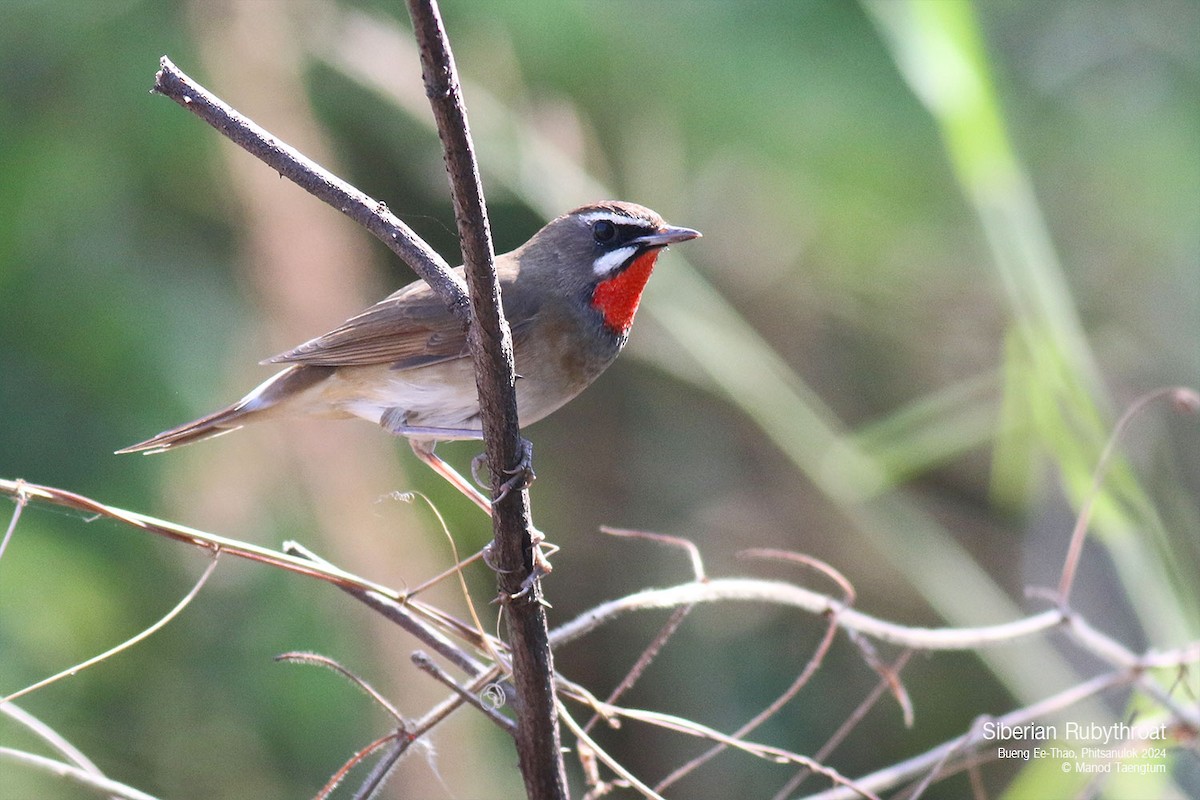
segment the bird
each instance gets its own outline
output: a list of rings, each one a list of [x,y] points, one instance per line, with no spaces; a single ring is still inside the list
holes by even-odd
[[[464,326],[426,282],[418,280],[400,289],[330,331],[260,363],[284,367],[232,405],[115,452],[156,454],[234,431],[250,423],[292,416],[365,419],[408,441],[416,456],[490,514],[492,502],[433,451],[439,442],[482,438],[479,400]],[[605,201],[581,206],[548,222],[523,245],[494,259],[505,313],[512,334],[519,424],[523,428],[556,411],[590,385],[613,363],[628,339],[641,296],[660,253],[670,245],[701,237],[699,230],[670,225],[657,213],[633,202]]]

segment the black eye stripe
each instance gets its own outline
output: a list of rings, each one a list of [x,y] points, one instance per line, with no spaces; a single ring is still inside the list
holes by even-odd
[[[601,218],[592,223],[592,229],[593,237],[597,245],[608,248],[622,245],[633,239],[653,232],[652,228],[645,223],[637,222],[619,222],[613,219]]]

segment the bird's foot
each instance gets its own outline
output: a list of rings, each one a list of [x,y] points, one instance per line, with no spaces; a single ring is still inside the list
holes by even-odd
[[[500,502],[512,491],[520,491],[529,487],[537,477],[532,466],[532,442],[522,437],[521,442],[521,456],[518,462],[514,467],[502,470],[502,474],[511,476],[501,484],[498,492],[493,499],[493,504]],[[486,453],[481,453],[473,458],[471,464],[471,474],[476,483],[485,488],[489,487],[490,483],[482,478],[481,472],[484,467],[488,466]]]

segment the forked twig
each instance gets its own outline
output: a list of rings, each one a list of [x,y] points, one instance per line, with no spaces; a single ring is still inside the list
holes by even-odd
[[[626,675],[610,693],[605,702],[613,704],[638,681],[691,611],[694,605],[687,605],[676,608],[661,629],[644,649]],[[693,579],[699,582],[707,581],[707,577],[699,550],[693,542],[684,538],[664,534],[602,526],[601,531],[609,535],[626,538],[644,539],[683,549],[688,554],[693,573]],[[597,711],[582,728],[589,733],[601,717]]]
[[[455,664],[469,675],[478,675],[485,671],[488,667],[458,646],[447,634],[452,633],[480,650],[493,652],[497,645],[493,642],[484,643],[479,639],[475,630],[457,621],[441,610],[416,600],[397,601],[382,593],[363,589],[357,586],[341,585],[342,590],[395,623]],[[328,568],[332,565],[296,542],[287,542],[284,550],[291,555],[299,555],[317,565]]]
[[[557,703],[558,712],[561,720],[577,739],[585,744],[592,756],[604,764],[632,788],[639,792],[648,800],[664,800],[664,798],[639,779],[596,743],[584,729],[573,719],[560,699]]]
[[[838,609],[828,613],[828,621],[820,642],[804,667],[788,687],[761,711],[731,734],[732,739],[740,740],[772,717],[798,694],[819,668],[832,645],[838,629],[837,623]],[[822,560],[799,553],[769,549],[751,549],[739,553],[739,557],[773,559],[793,562],[815,569],[830,578],[842,589],[844,606],[851,606],[857,597],[854,587],[840,572]],[[728,745],[719,742],[708,750],[671,772],[655,786],[660,792],[700,767],[727,749]]]
[[[100,768],[83,753],[43,721],[11,702],[0,703],[0,713],[10,718],[31,732],[77,767],[96,776],[105,777]]]
[[[454,565],[408,591],[406,595],[410,598],[452,574],[456,577],[460,591],[474,627],[479,645],[485,650],[495,663],[500,663],[502,659],[498,651],[504,647],[498,638],[487,636],[467,586],[463,572],[463,568],[478,559],[482,559],[486,548],[465,559],[460,558],[457,545],[441,512],[428,496],[420,492],[410,492],[408,495],[422,499],[434,515],[441,531],[450,546]]]
[[[414,745],[420,742],[426,734],[466,702],[463,697],[456,693],[437,704],[418,720],[410,722],[404,736],[394,739],[396,747],[379,762],[356,793],[354,798],[368,798],[383,784],[391,770],[403,755]],[[499,669],[494,669],[475,678],[467,689],[480,688],[499,674]]]
[[[856,646],[867,665],[878,674],[888,688],[902,710],[904,726],[909,728],[913,727],[915,715],[912,702],[897,672],[887,665],[879,656],[875,647],[867,637],[853,630],[847,630],[847,638]]]
[[[819,762],[824,762],[864,718],[869,711],[892,685],[891,675],[897,676],[911,657],[914,651],[910,650],[902,654],[891,666],[887,672],[870,692],[816,753],[812,757]],[[773,796],[772,800],[786,800],[806,779],[812,775],[812,771],[803,767]]]
[[[386,746],[393,743],[405,743],[411,740],[402,729],[397,729],[378,738],[356,752],[335,772],[315,796],[315,800],[326,800],[342,782],[353,768],[359,765],[371,755]],[[382,761],[387,762],[387,757]]]

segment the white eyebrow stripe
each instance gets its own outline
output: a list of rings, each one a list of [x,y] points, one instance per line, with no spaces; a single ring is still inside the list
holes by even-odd
[[[645,221],[638,218],[629,216],[623,213],[612,211],[599,210],[580,215],[580,219],[589,222],[603,219],[611,222],[617,225],[625,225],[642,223],[646,225]]]
[[[635,246],[626,246],[607,252],[596,258],[593,264],[593,270],[595,275],[603,277],[607,275],[616,269],[636,252],[638,248]]]

